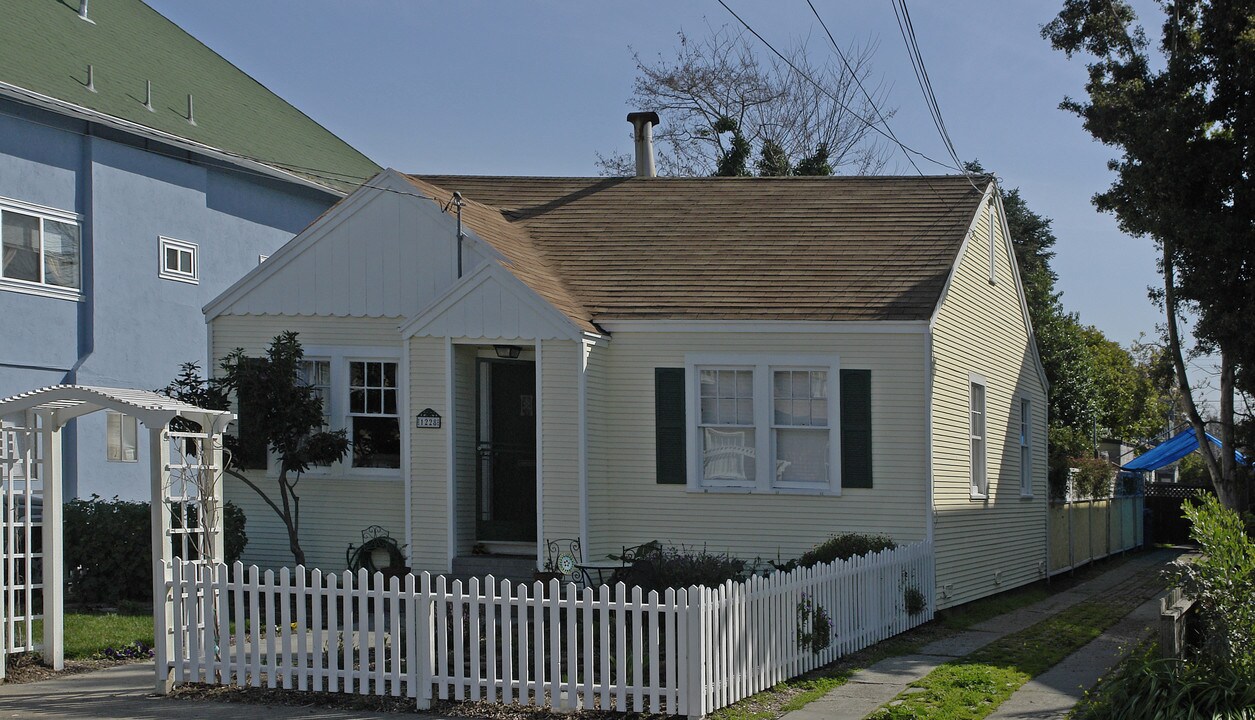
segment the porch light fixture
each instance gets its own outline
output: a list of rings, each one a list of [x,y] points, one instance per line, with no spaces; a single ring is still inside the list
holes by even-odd
[[[521,350],[520,346],[508,345],[494,345],[494,350],[498,358],[505,359],[516,359],[520,356]]]

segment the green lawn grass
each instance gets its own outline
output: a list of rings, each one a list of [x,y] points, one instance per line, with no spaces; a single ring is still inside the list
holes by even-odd
[[[71,660],[101,658],[107,648],[119,649],[139,641],[151,648],[154,639],[153,620],[152,615],[122,615],[114,613],[99,613],[67,612],[64,619],[65,658]],[[42,621],[35,621],[33,634],[36,639],[42,638]]]
[[[1098,600],[1081,603],[1030,627],[1002,638],[960,659],[940,666],[927,676],[911,684],[911,689],[895,698],[896,705],[883,708],[871,716],[877,720],[978,720],[985,717],[1029,680],[1049,669],[1094,639],[1133,609],[1141,600],[1131,599],[1120,602]]]

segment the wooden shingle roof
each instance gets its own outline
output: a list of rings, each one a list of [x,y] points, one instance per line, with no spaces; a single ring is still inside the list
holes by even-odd
[[[927,320],[932,314],[982,197],[991,179],[956,176],[912,177],[749,178],[554,178],[439,176],[413,177],[415,184],[442,203],[458,190],[472,204],[464,211],[467,224],[511,261],[520,279],[581,324],[628,319],[878,321]]]

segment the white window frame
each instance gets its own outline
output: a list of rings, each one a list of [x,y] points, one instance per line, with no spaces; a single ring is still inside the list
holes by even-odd
[[[841,495],[840,458],[840,358],[834,354],[802,354],[782,355],[760,354],[697,354],[685,355],[687,462],[687,491],[704,493],[715,492],[833,495]],[[828,477],[825,483],[790,482],[777,480],[773,391],[773,374],[774,370],[820,370],[828,372]],[[755,477],[742,482],[726,481],[706,481],[703,476],[703,440],[700,407],[700,370],[753,370],[753,408],[755,439]]]
[[[349,439],[352,440],[352,427],[353,419],[358,417],[369,418],[396,418],[399,433],[404,433],[408,428],[402,421],[402,385],[401,381],[402,369],[400,362],[394,358],[358,357],[348,357],[344,363],[345,380],[344,384],[345,406],[345,427],[349,434]],[[396,411],[393,415],[382,411],[378,413],[364,412],[352,412],[351,403],[351,363],[368,363],[394,364],[396,380]],[[399,458],[398,468],[357,467],[353,465],[353,451],[351,447],[343,463],[349,469],[355,472],[378,471],[400,473],[404,458]],[[374,388],[374,386],[361,386],[367,388]],[[387,390],[382,385],[379,390]]]
[[[351,447],[342,460],[328,466],[308,468],[304,475],[328,478],[349,478],[357,480],[402,481],[407,461],[405,457],[408,409],[408,379],[405,375],[399,347],[375,346],[371,347],[308,345],[304,347],[304,359],[308,361],[325,361],[329,363],[331,388],[323,413],[330,421],[329,430],[344,430],[351,433],[350,395],[349,386],[350,374],[349,363],[355,361],[397,363],[397,411],[398,427],[402,437],[400,468],[361,468],[352,466],[352,451]],[[279,470],[277,458],[272,455],[268,463],[267,476],[277,477]]]
[[[988,498],[989,481],[988,468],[989,442],[988,404],[988,384],[982,375],[969,374],[968,410],[969,422],[969,477],[971,498],[983,500]],[[979,412],[973,405],[975,387],[981,387]],[[980,420],[979,434],[974,426],[977,416]]]
[[[164,236],[159,236],[159,278],[191,284],[199,284],[199,250],[197,244]],[[191,272],[185,272],[176,267],[172,269],[166,263],[167,253],[170,249],[180,254],[187,253],[190,257]]]
[[[1020,492],[1022,498],[1033,498],[1033,488],[1032,413],[1032,404],[1031,399],[1025,396],[1020,396],[1018,404],[1019,408],[1020,482]]]
[[[71,300],[83,300],[83,263],[84,253],[82,223],[82,217],[75,213],[4,197],[0,197],[0,214],[8,212],[37,217],[40,221],[40,281],[34,281],[4,277],[0,267],[0,289],[27,294]],[[78,230],[78,270],[77,287],[66,287],[44,282],[45,271],[44,240],[44,223],[47,221],[74,225]]]
[[[106,461],[120,463],[138,463],[139,448],[138,443],[138,420],[133,416],[110,410],[106,412]],[[128,456],[128,434],[130,443]]]

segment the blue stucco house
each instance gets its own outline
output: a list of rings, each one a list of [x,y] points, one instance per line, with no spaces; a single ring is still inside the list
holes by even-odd
[[[152,389],[166,385],[185,361],[207,362],[207,334],[201,308],[379,168],[374,163],[139,0],[0,0],[0,338],[0,398],[57,382]],[[129,419],[102,414],[77,421],[65,434],[66,497],[99,495],[138,499],[148,495],[145,439]]]

